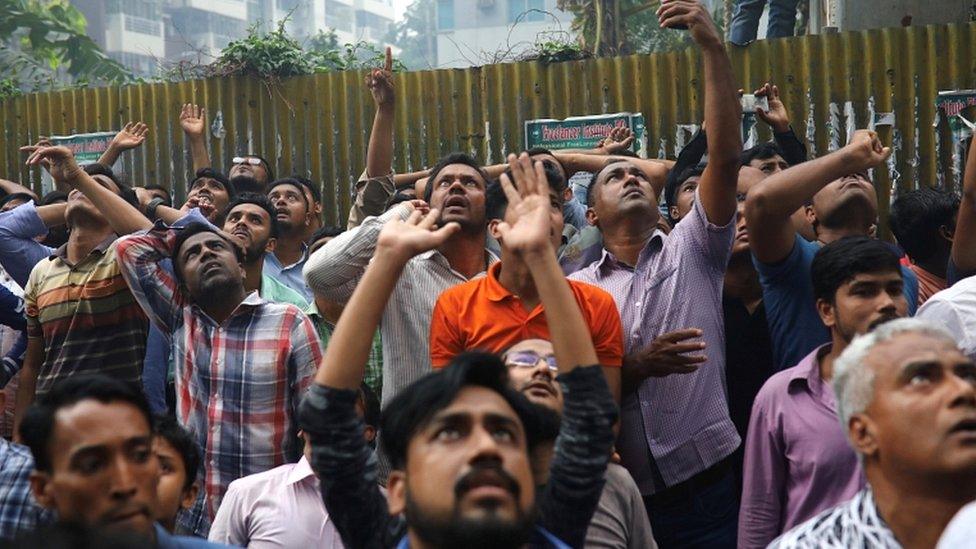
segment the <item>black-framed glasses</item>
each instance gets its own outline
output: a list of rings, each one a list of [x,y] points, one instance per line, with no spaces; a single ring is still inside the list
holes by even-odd
[[[507,365],[525,368],[532,368],[536,366],[540,360],[544,360],[551,371],[558,371],[558,368],[555,356],[551,354],[547,355],[540,355],[533,351],[520,351],[507,354],[505,360]]]

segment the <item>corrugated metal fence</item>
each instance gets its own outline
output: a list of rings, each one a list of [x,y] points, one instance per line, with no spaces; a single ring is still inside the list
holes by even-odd
[[[124,158],[125,171],[137,185],[153,181],[172,187],[181,197],[191,166],[178,120],[179,105],[187,101],[206,105],[211,123],[218,115],[226,134],[222,139],[209,135],[211,153],[217,166],[227,166],[233,156],[253,150],[272,160],[276,174],[300,173],[322,183],[328,220],[344,219],[349,203],[349,188],[363,168],[373,107],[360,73],[347,72],[290,79],[273,90],[258,80],[237,78],[79,90],[28,95],[0,103],[0,176],[37,183],[38,176],[25,170],[16,146],[33,142],[39,135],[59,135],[116,129],[129,120],[143,120],[152,129],[148,142],[140,149]],[[887,143],[895,142],[896,155],[887,172],[877,175],[882,189],[952,181],[950,168],[949,135],[945,124],[934,131],[936,94],[939,90],[976,88],[976,23],[902,28],[762,41],[730,51],[740,85],[748,91],[771,79],[781,87],[797,133],[807,138],[811,152],[821,154],[843,143],[848,129],[880,123],[877,128]],[[523,120],[534,118],[553,118],[624,111],[645,113],[650,156],[673,155],[683,139],[682,125],[696,124],[702,117],[702,84],[698,52],[693,49],[680,52],[547,64],[533,62],[397,74],[396,167],[399,171],[421,169],[449,150],[466,150],[495,163],[523,143]]]

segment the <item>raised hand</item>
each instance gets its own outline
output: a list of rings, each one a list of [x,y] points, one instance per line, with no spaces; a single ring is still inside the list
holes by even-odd
[[[366,87],[368,87],[377,106],[389,106],[393,104],[395,99],[395,92],[392,73],[393,61],[391,47],[386,48],[385,64],[383,69],[374,69],[367,74],[365,78]]]
[[[550,218],[551,201],[548,182],[541,162],[533,162],[524,151],[518,158],[512,153],[508,158],[509,168],[517,190],[507,174],[501,174],[500,182],[508,201],[507,211],[517,217],[512,224],[503,221],[499,222],[496,228],[505,247],[519,255],[535,253],[552,253],[550,236],[552,228]]]
[[[84,172],[77,163],[72,151],[65,146],[41,146],[36,145],[21,147],[20,151],[28,154],[27,165],[43,165],[49,172],[54,180],[61,183],[72,185]]]
[[[627,150],[632,144],[636,137],[631,129],[624,126],[620,126],[612,129],[605,139],[601,142],[600,146],[605,150],[608,155],[614,155],[618,154],[622,151]]]
[[[690,339],[701,337],[703,332],[698,329],[685,329],[660,335],[648,346],[625,357],[625,375],[631,377],[636,383],[648,377],[661,377],[673,374],[681,374],[695,372],[708,358],[703,355],[690,355],[686,353],[703,351],[706,345],[702,342],[685,342]]]
[[[656,13],[661,27],[679,29],[687,28],[693,40],[700,46],[708,46],[713,47],[722,45],[722,39],[707,10],[698,0],[663,0]]]
[[[139,122],[129,122],[116,135],[113,139],[111,145],[121,151],[129,150],[138,147],[144,143],[149,133],[148,127],[145,123]]]
[[[773,129],[774,132],[781,133],[787,131],[790,125],[789,116],[784,104],[780,98],[778,87],[767,82],[765,85],[755,91],[754,95],[758,97],[766,97],[768,104],[768,111],[764,110],[760,108],[756,108],[756,115]]]
[[[451,222],[437,229],[435,223],[441,213],[436,209],[431,209],[425,216],[419,209],[415,209],[405,222],[398,219],[392,220],[386,223],[380,233],[377,242],[377,254],[392,254],[404,262],[421,253],[437,248],[461,228],[457,222]]]
[[[190,136],[203,136],[206,129],[206,109],[195,104],[188,103],[183,105],[179,116],[180,124],[184,132]]]
[[[891,155],[891,148],[884,146],[876,132],[868,130],[856,130],[848,144],[842,149],[851,168],[848,173],[855,173],[876,167],[882,164]]]

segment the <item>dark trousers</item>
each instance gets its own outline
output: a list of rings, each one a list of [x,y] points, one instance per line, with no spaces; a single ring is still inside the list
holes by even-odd
[[[644,501],[651,523],[654,537],[661,549],[724,548],[734,549],[736,545],[739,500],[733,473],[728,458],[716,466],[660,493],[644,497]]]

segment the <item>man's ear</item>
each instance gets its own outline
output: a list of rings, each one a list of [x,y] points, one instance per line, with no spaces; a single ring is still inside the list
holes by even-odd
[[[387,484],[387,496],[389,513],[392,515],[397,515],[404,512],[406,504],[406,486],[405,471],[394,470],[390,472]]]
[[[50,477],[47,473],[36,470],[31,472],[29,477],[30,487],[33,495],[38,504],[47,509],[54,509],[55,502],[50,489]]]
[[[680,213],[676,205],[675,205],[668,207],[668,211],[670,218],[677,221],[680,217]]]
[[[833,304],[826,300],[822,299],[817,299],[815,306],[817,311],[824,325],[829,329],[836,325],[835,310],[834,304]]]
[[[564,203],[569,201],[572,200],[573,196],[573,192],[571,187],[568,186],[564,189],[563,194],[563,199]]]
[[[946,240],[951,244],[953,242],[955,229],[951,228],[945,225],[941,225],[939,228],[939,232],[940,236]]]
[[[276,247],[277,240],[276,237],[271,237],[268,241],[265,248],[265,252],[268,253],[273,253]]]
[[[185,510],[191,508],[194,504],[197,498],[199,491],[199,481],[195,481],[183,492],[180,503],[180,508]]]
[[[591,207],[586,210],[586,219],[589,225],[599,227],[599,220],[596,212],[594,208]]]
[[[489,221],[487,226],[489,234],[495,239],[500,241],[500,234],[497,228],[501,220],[496,218]]]
[[[375,427],[370,425],[365,426],[364,436],[368,443],[372,443],[375,441],[377,432]]]
[[[848,426],[848,437],[852,446],[857,453],[865,457],[870,457],[875,455],[878,451],[878,444],[875,425],[868,416],[861,414],[855,414],[849,419]]]

